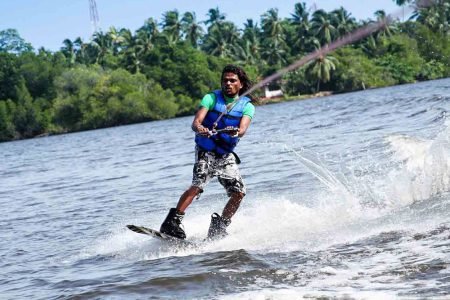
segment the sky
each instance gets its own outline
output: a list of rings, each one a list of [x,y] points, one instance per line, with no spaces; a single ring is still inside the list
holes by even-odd
[[[342,6],[358,20],[373,19],[375,11],[382,9],[388,14],[399,14],[400,9],[393,0],[291,0],[257,0],[239,1],[223,0],[219,1],[209,0],[95,0],[99,17],[99,28],[105,32],[111,27],[130,29],[133,32],[143,25],[145,20],[151,17],[160,22],[164,13],[170,10],[178,9],[180,15],[187,11],[195,12],[198,21],[203,21],[207,19],[207,13],[209,9],[218,7],[220,11],[226,15],[226,20],[233,21],[240,29],[249,17],[259,24],[261,15],[271,8],[278,8],[280,18],[288,18],[293,11],[295,3],[305,2],[308,7],[330,11]],[[49,50],[56,51],[61,48],[63,40],[68,38],[73,40],[80,36],[86,43],[92,35],[93,27],[90,20],[89,7],[89,0],[0,0],[0,31],[10,28],[17,29],[20,35],[36,49],[43,47]]]

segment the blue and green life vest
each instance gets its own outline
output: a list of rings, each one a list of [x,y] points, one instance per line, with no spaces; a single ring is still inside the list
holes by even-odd
[[[214,92],[216,99],[213,109],[208,111],[202,123],[203,126],[211,130],[214,124],[222,113],[226,113],[219,120],[215,129],[223,129],[228,126],[239,127],[241,119],[243,115],[243,110],[247,103],[251,101],[248,97],[241,97],[233,106],[230,111],[227,112],[227,105],[221,90],[215,90]],[[233,137],[226,133],[218,133],[210,137],[196,135],[195,140],[196,144],[203,150],[213,152],[220,155],[232,153],[234,149],[239,141],[239,137]]]

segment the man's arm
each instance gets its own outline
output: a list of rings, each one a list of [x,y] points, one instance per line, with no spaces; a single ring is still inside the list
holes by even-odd
[[[250,124],[252,119],[248,116],[244,115],[241,119],[240,123],[239,128],[238,136],[240,137],[244,136],[244,135]]]
[[[207,127],[206,129],[202,124],[203,121],[208,111],[208,109],[202,106],[197,112],[192,123],[191,127],[193,131],[198,133],[207,135],[209,131]]]

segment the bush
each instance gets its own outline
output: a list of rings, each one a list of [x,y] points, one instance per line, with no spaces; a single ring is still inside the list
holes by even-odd
[[[156,51],[151,61],[149,61],[147,66],[143,67],[143,72],[149,78],[160,84],[165,89],[169,89],[178,95],[185,95],[190,98],[199,100],[207,93],[220,86],[220,75],[224,64],[217,64],[218,58],[212,59],[202,52],[184,44],[174,47],[165,46],[160,51]]]
[[[383,67],[391,76],[396,82],[401,84],[414,82],[419,75],[424,64],[424,60],[418,53],[418,48],[416,40],[412,39],[402,33],[401,35],[396,35],[387,40],[386,46],[388,50],[385,55],[375,59],[375,63],[379,66]]]
[[[336,67],[331,84],[332,89],[338,92],[342,92],[393,85],[394,81],[388,72],[381,67],[374,64],[373,60],[371,60],[365,55],[361,49],[354,49],[350,47],[346,47],[338,50],[335,54],[335,56],[340,63]]]
[[[15,105],[15,103],[10,100],[4,101],[5,100],[0,100],[0,142],[11,140],[15,138],[16,137],[16,133],[14,124],[12,120],[12,115],[14,111]]]
[[[63,73],[56,81],[56,89],[58,96],[55,101],[53,121],[64,130],[72,131],[106,127],[174,117],[179,109],[172,91],[165,90],[158,84],[146,79],[142,74],[132,74],[122,69],[111,71],[104,71],[96,67],[79,67]]]

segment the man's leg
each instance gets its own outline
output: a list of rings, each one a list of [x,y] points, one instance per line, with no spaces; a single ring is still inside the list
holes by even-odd
[[[212,213],[210,227],[208,231],[208,238],[213,239],[223,237],[227,234],[226,229],[231,224],[231,219],[238,209],[242,200],[246,193],[245,185],[240,174],[236,161],[235,156],[231,154],[229,154],[222,163],[223,168],[221,173],[218,177],[220,183],[226,190],[229,197],[230,197],[223,211],[221,216],[216,213]]]
[[[242,178],[236,161],[236,157],[232,154],[228,154],[224,159],[222,173],[218,177],[220,184],[224,187],[227,192],[227,195],[230,197],[226,205],[223,210],[222,214],[222,218],[230,221],[231,219],[238,209],[246,193],[246,188]]]
[[[186,235],[182,226],[182,220],[184,217],[184,212],[186,208],[190,205],[195,197],[203,191],[198,187],[192,186],[184,192],[180,198],[176,208],[171,208],[166,218],[162,224],[160,230],[160,232],[182,239],[186,239]]]
[[[196,149],[196,162],[193,169],[193,179],[191,187],[186,190],[181,196],[176,207],[170,209],[169,213],[161,226],[160,231],[178,238],[184,239],[186,236],[181,223],[184,216],[184,212],[188,206],[192,203],[193,199],[199,195],[203,191],[203,187],[207,184],[210,179],[208,168],[208,158],[205,152],[201,152]]]
[[[238,209],[243,198],[244,198],[245,194],[241,192],[233,192],[222,213],[222,216],[224,219],[231,220],[231,219]]]
[[[221,216],[214,212],[211,217],[211,223],[208,232],[208,238],[212,239],[221,238],[227,235],[226,228],[231,224],[231,219],[238,209],[243,198],[244,198],[245,194],[241,192],[230,192],[230,198],[225,207],[223,211]]]
[[[176,208],[178,212],[184,213],[184,212],[188,206],[192,203],[193,199],[199,195],[202,191],[199,187],[196,186],[192,186],[182,194],[179,200]]]
[[[206,152],[200,151],[196,147],[196,161],[193,168],[193,175],[192,184],[181,196],[178,202],[176,209],[180,212],[184,213],[187,207],[192,203],[193,199],[203,192],[203,187],[207,185],[212,176],[209,173],[209,162],[208,157]]]

